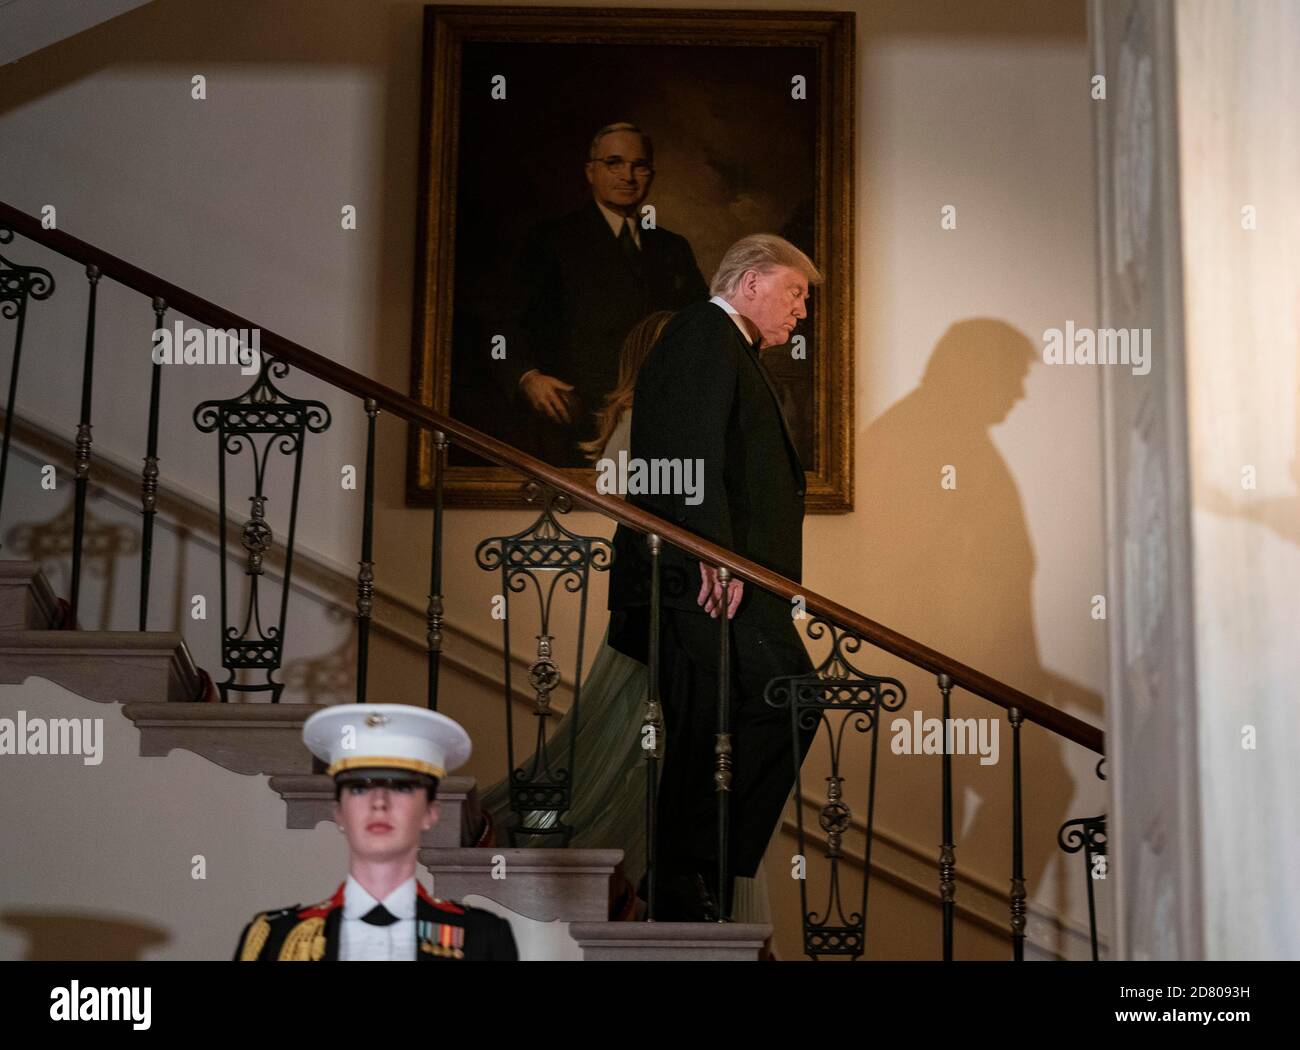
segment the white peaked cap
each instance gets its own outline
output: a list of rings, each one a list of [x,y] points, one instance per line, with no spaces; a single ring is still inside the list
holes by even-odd
[[[332,706],[309,717],[303,726],[303,739],[310,751],[327,764],[330,776],[356,769],[399,769],[441,778],[467,761],[471,753],[471,741],[464,727],[447,716],[411,705],[364,703]]]

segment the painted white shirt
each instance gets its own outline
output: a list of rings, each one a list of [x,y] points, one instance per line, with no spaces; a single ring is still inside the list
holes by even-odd
[[[639,228],[639,223],[632,218],[623,216],[609,209],[598,200],[596,202],[616,238],[620,235],[620,227],[627,223],[635,244],[640,250],[641,242]]]
[[[416,880],[414,876],[398,887],[382,902],[378,901],[349,874],[345,885],[338,958],[342,961],[416,961]],[[363,922],[362,917],[380,903],[399,919],[386,927]]]

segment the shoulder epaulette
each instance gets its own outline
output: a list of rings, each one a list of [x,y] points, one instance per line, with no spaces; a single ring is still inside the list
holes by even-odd
[[[435,898],[430,895],[421,883],[417,882],[417,895],[427,903],[436,908],[455,914],[465,914],[466,908],[456,902],[439,898]]]
[[[332,897],[318,902],[305,908],[298,910],[297,917],[303,919],[318,917],[323,917],[336,908],[341,907],[343,903],[345,883],[340,885]]]
[[[257,961],[270,933],[270,928],[266,913],[258,913],[247,928],[246,933],[239,947],[237,957],[238,961]]]
[[[244,937],[240,945],[238,955],[239,961],[257,961],[271,933],[271,924],[285,919],[294,915],[300,906],[296,904],[292,906],[258,913],[249,924]]]

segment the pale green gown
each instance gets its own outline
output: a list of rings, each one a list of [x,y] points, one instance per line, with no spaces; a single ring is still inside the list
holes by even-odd
[[[570,845],[576,848],[618,848],[624,851],[624,874],[636,886],[646,867],[645,795],[646,791],[645,757],[640,743],[648,683],[646,666],[608,646],[608,631],[583,682],[577,740],[577,775],[574,786],[574,807],[565,814],[565,823],[575,829]],[[764,860],[753,878],[736,877],[732,914],[735,922],[771,922]],[[508,779],[501,779],[481,792],[481,805],[493,820],[498,845],[508,843],[507,830],[516,818],[509,808]],[[548,749],[552,760],[568,761],[572,714],[564,716],[551,734]],[[620,449],[627,450],[630,439],[630,412],[625,412],[606,445],[602,456],[617,460]],[[523,826],[545,828],[555,824],[555,814],[539,811],[525,815]],[[533,841],[520,836],[518,845],[547,845],[546,837]],[[533,761],[531,754],[517,763],[527,770]]]

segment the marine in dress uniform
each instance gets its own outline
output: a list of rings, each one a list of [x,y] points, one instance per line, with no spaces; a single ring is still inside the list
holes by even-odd
[[[302,729],[307,748],[327,763],[336,785],[336,818],[349,841],[349,876],[331,897],[307,906],[298,905],[260,913],[244,927],[234,957],[236,961],[395,961],[517,960],[518,954],[509,923],[490,912],[431,896],[414,876],[420,832],[437,821],[435,797],[437,781],[469,758],[470,741],[462,726],[445,716],[408,705],[363,704],[335,706],[311,716]],[[377,885],[376,871],[382,871],[392,888],[380,901],[362,883]]]

